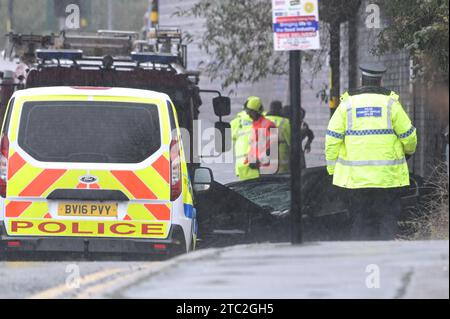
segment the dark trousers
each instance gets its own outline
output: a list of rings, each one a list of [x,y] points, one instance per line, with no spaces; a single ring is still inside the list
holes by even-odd
[[[398,219],[401,212],[401,203],[400,199],[402,189],[396,188],[394,189],[367,189],[345,190],[348,202],[350,214],[352,218],[351,236],[353,240],[393,240],[398,232]]]

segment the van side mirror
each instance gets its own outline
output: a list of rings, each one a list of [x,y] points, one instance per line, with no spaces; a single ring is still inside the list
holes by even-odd
[[[231,139],[232,141],[231,132],[231,127],[230,123],[224,122],[216,122],[215,125],[215,129],[219,131],[220,133],[220,137],[219,135],[218,137],[216,133],[215,142],[215,151],[218,153],[224,153],[230,150],[231,150],[232,146]]]
[[[229,97],[226,97],[220,96],[213,99],[213,105],[214,111],[216,116],[220,117],[227,116],[231,114],[231,101]]]
[[[194,172],[193,187],[194,191],[198,194],[207,192],[210,189],[213,182],[213,175],[212,170],[208,168],[200,167],[201,168],[196,168]]]

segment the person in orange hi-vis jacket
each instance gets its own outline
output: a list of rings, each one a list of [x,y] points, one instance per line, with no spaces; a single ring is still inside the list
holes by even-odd
[[[245,105],[245,110],[252,120],[253,121],[248,154],[244,166],[240,169],[239,176],[241,180],[245,180],[259,178],[262,171],[265,173],[270,174],[271,162],[271,152],[279,144],[275,137],[279,135],[275,134],[277,129],[274,123],[263,116],[263,106],[260,98],[252,96],[253,97],[249,97]]]

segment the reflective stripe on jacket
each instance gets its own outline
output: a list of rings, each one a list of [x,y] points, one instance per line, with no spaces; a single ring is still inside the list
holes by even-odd
[[[389,95],[367,93],[350,96],[347,92],[341,98],[341,103],[334,114],[330,121],[326,135],[326,145],[325,149],[328,173],[333,175],[333,185],[351,189],[366,188],[388,188],[401,187],[409,185],[409,173],[405,155],[410,155],[415,152],[417,141],[416,131],[399,101],[399,96],[393,92]]]
[[[260,116],[259,119],[253,122],[252,129],[249,152],[245,163],[260,163],[261,166],[270,166],[270,156],[271,141],[271,134],[270,129],[276,129],[276,125],[271,121],[267,119],[263,116]]]

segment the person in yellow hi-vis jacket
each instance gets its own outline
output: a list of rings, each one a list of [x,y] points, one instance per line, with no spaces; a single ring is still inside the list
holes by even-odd
[[[263,115],[263,107],[261,99],[255,96],[250,96],[245,103],[244,109],[251,120],[250,132],[247,131],[248,127],[246,126],[233,130],[233,126],[238,124],[232,124],[232,136],[233,140],[239,140],[238,138],[244,133],[248,138],[243,141],[241,145],[236,146],[235,143],[236,154],[239,155],[245,153],[242,163],[240,157],[236,156],[236,166],[237,174],[240,180],[246,180],[259,178],[261,174],[261,170],[267,169],[271,170],[270,153],[272,141],[271,136],[271,130],[277,129],[274,123],[266,119]],[[243,144],[247,141],[247,145]]]
[[[352,235],[354,239],[389,239],[394,238],[397,231],[397,217],[401,210],[400,195],[402,188],[408,186],[410,182],[407,161],[407,157],[415,153],[417,142],[416,130],[400,102],[397,94],[381,86],[382,75],[387,71],[383,65],[360,65],[362,73],[362,87],[358,89],[344,93],[339,106],[336,110],[329,123],[326,135],[326,145],[325,149],[328,173],[333,176],[333,184],[344,189],[345,194],[349,201],[350,214],[353,218]]]
[[[270,110],[265,117],[269,120],[273,122],[276,126],[278,130],[278,166],[277,173],[280,174],[289,173],[290,146],[291,140],[291,130],[290,119],[283,117],[283,107],[281,101],[273,101],[270,106]]]
[[[244,166],[246,166],[245,161],[247,157],[250,141],[252,130],[253,121],[246,111],[245,106],[248,102],[247,100],[243,110],[238,113],[234,119],[230,122],[231,128],[232,138],[234,146],[235,156],[235,172],[236,176],[239,176],[239,170]]]

